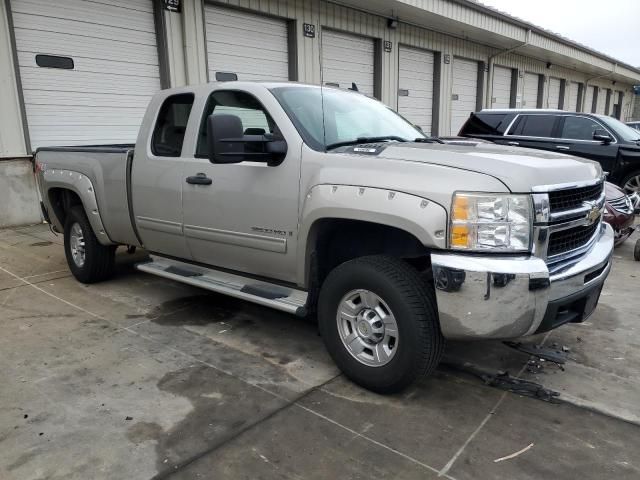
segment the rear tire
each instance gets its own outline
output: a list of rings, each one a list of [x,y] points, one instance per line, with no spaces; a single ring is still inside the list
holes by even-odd
[[[71,208],[66,219],[64,229],[64,245],[67,262],[74,277],[81,282],[89,284],[101,281],[110,277],[113,273],[115,261],[115,246],[105,246],[99,243],[93,231],[82,206],[76,205]]]
[[[640,238],[638,241],[637,239],[634,249],[634,258],[636,261],[640,261]]]
[[[444,349],[444,339],[440,331],[434,292],[421,278],[416,270],[401,260],[385,256],[370,256],[348,261],[337,267],[328,275],[321,288],[318,305],[318,316],[320,331],[327,349],[340,370],[354,382],[370,390],[380,393],[391,393],[401,391],[418,378],[432,373],[441,359]]]

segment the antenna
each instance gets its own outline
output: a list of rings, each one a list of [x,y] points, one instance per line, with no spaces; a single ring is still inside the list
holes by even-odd
[[[323,87],[324,85],[323,62],[323,30],[324,29],[320,28],[319,48],[320,66],[320,90],[321,100],[322,122],[323,144],[325,153],[327,151],[326,147],[327,143],[326,138],[326,132],[325,119]]]

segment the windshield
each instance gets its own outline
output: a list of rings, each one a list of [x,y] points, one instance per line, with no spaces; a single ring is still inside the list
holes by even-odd
[[[612,117],[602,116],[598,116],[604,123],[615,131],[623,140],[628,141],[640,141],[640,131],[634,129],[625,124],[618,120]]]
[[[426,138],[422,132],[384,104],[358,93],[344,91],[333,88],[322,88],[322,98],[320,87],[296,87],[282,87],[270,89],[283,107],[307,144],[312,148],[320,150],[346,142],[356,143],[360,138],[363,142],[367,139],[407,141],[412,141],[418,138]]]

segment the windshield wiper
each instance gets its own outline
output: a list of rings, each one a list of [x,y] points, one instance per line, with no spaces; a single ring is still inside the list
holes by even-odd
[[[357,144],[378,142],[395,140],[393,141],[406,142],[409,140],[398,136],[389,135],[389,136],[363,137],[359,137],[356,139],[345,141],[333,143],[326,146],[326,150],[329,150],[344,146],[357,145]]]

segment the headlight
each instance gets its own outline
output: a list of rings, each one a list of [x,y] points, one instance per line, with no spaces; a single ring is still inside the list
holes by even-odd
[[[471,251],[488,250],[510,252],[528,251],[530,247],[532,206],[530,196],[526,195],[467,193],[456,193],[453,198],[451,213],[450,238],[450,248]]]

